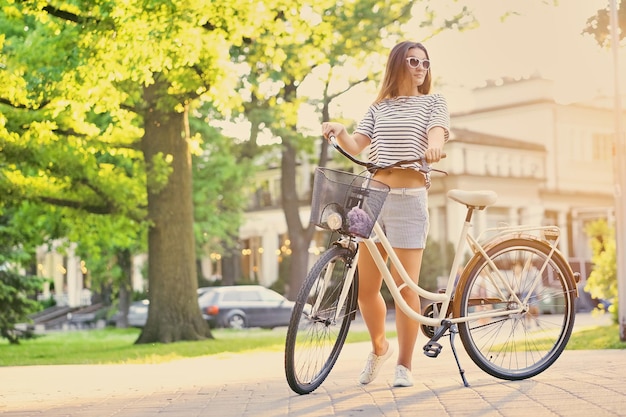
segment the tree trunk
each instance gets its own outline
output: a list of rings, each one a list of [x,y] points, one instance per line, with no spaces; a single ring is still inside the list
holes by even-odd
[[[121,328],[128,328],[128,315],[130,303],[132,302],[132,257],[129,249],[124,249],[116,254],[118,264],[122,270],[122,275],[119,284],[118,306],[120,314],[116,323],[116,327]]]
[[[148,237],[148,273],[150,306],[147,322],[136,343],[167,343],[184,340],[198,340],[212,337],[208,324],[202,319],[197,300],[197,274],[195,258],[195,240],[193,231],[192,176],[189,144],[188,109],[178,112],[171,108],[166,108],[161,97],[166,97],[166,85],[158,82],[143,89],[146,108],[144,119],[145,132],[141,144],[147,168],[148,182],[148,214],[151,224]],[[169,161],[172,171],[165,186],[155,185],[154,162],[160,158]]]
[[[309,247],[313,234],[314,230],[313,226],[303,227],[299,211],[300,207],[300,203],[297,192],[296,181],[296,150],[292,144],[285,142],[283,148],[281,162],[281,181],[282,203],[285,215],[292,253],[291,255],[290,276],[288,283],[287,294],[287,298],[291,300],[295,300],[308,271]]]

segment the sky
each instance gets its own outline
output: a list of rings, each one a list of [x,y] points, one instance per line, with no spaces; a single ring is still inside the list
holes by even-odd
[[[550,1],[528,0],[524,1],[498,0],[460,0],[473,9],[480,24],[479,28],[462,32],[447,31],[426,42],[432,61],[433,76],[438,77],[452,95],[454,90],[467,90],[484,84],[486,80],[496,80],[503,77],[526,77],[535,74],[554,80],[556,99],[561,102],[581,101],[593,96],[610,94],[613,90],[613,61],[610,49],[601,49],[591,36],[581,34],[586,22],[597,10],[608,6],[608,0],[559,0],[557,7]],[[620,86],[623,92],[626,82],[626,48],[622,47],[620,55]],[[501,18],[513,5],[520,14],[510,15],[502,22]]]

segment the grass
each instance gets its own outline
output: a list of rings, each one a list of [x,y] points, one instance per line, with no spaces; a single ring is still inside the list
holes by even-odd
[[[619,334],[619,326],[615,324],[608,326],[603,326],[582,330],[573,333],[567,346],[566,350],[588,350],[611,349],[626,349],[626,342],[620,341]]]
[[[215,339],[191,342],[181,342],[169,344],[134,344],[141,331],[137,329],[109,329],[100,330],[50,333],[36,338],[21,341],[20,345],[0,345],[0,366],[23,365],[93,364],[116,363],[158,363],[182,358],[216,354],[226,352],[238,352],[259,349],[278,349],[284,342],[284,335],[278,333],[256,330],[242,332],[219,330],[213,332]]]
[[[140,333],[138,329],[118,329],[110,328],[101,330],[50,333],[40,337],[23,341],[18,345],[11,345],[4,341],[0,342],[0,366],[79,364],[142,363],[160,363],[188,357],[263,350],[283,351],[285,342],[285,331],[252,329],[241,331],[218,329],[212,331],[215,339],[211,340],[165,344],[156,344],[134,345]],[[567,348],[573,350],[608,349],[626,349],[626,343],[619,340],[618,324],[581,330],[573,334]],[[366,331],[351,331],[348,336],[348,344],[370,340]],[[388,332],[388,338],[396,337],[395,332]]]
[[[19,345],[11,345],[6,341],[0,341],[0,366],[49,365],[72,364],[102,364],[121,363],[132,364],[165,362],[188,357],[194,357],[224,353],[233,353],[259,350],[282,351],[284,347],[286,330],[269,331],[260,329],[248,329],[241,331],[226,329],[216,329],[212,331],[215,338],[211,340],[165,344],[134,344],[140,333],[140,329],[124,329],[108,328],[100,330],[61,332],[55,332],[21,341]],[[348,343],[368,341],[368,334],[364,331],[353,331],[348,334]],[[395,332],[388,332],[389,337],[395,337]]]

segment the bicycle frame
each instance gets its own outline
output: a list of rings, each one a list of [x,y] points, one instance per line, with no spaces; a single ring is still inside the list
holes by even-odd
[[[553,226],[517,226],[488,229],[476,239],[468,232],[472,225],[471,221],[466,219],[460,235],[444,293],[435,293],[425,290],[411,279],[396,254],[378,222],[375,223],[373,230],[389,259],[398,272],[402,280],[400,285],[396,284],[386,263],[373,238],[365,239],[359,241],[367,247],[383,278],[397,306],[408,316],[419,323],[431,326],[439,326],[445,318],[453,324],[481,318],[490,318],[522,313],[531,296],[532,292],[540,282],[536,281],[524,299],[519,299],[511,285],[487,254],[486,248],[504,238],[533,236],[527,233],[534,231],[540,231],[549,232],[555,239],[551,245],[552,249],[538,276],[542,274],[546,267],[548,262],[557,251],[559,229]],[[471,318],[467,316],[462,318],[446,317],[455,289],[456,272],[461,262],[466,243],[474,253],[480,253],[487,262],[491,269],[489,279],[494,283],[499,283],[503,286],[493,285],[497,288],[504,288],[513,297],[512,301],[519,306],[515,309],[496,309],[473,314]],[[427,300],[442,303],[438,317],[428,317],[414,310],[403,298],[400,291],[406,286]],[[354,258],[350,274],[346,280],[347,284],[352,281],[358,258],[358,251]],[[498,233],[481,244],[479,239],[486,234],[496,232]]]

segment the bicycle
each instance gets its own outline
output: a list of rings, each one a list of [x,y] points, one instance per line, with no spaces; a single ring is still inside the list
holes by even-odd
[[[398,308],[420,323],[423,331],[430,339],[423,348],[425,356],[435,358],[442,352],[441,337],[449,336],[451,348],[464,386],[469,386],[455,347],[455,335],[459,334],[465,350],[476,365],[491,376],[506,380],[521,380],[535,376],[549,368],[561,354],[570,338],[575,318],[575,303],[579,274],[574,273],[558,249],[559,229],[555,226],[501,226],[487,230],[475,237],[470,233],[473,213],[496,203],[497,195],[492,191],[449,190],[447,197],[468,207],[445,289],[435,292],[427,291],[411,280],[402,266],[376,220],[390,188],[366,175],[318,167],[315,172],[311,213],[311,221],[319,227],[335,232],[338,236],[312,267],[299,291],[287,331],[285,346],[285,375],[290,388],[298,394],[309,394],[321,385],[335,365],[357,311],[358,279],[357,263],[359,244],[364,244],[371,253]],[[406,286],[431,302],[420,312],[414,311],[399,293]],[[397,286],[372,237],[376,236],[402,277],[402,284]],[[370,173],[383,168],[354,158],[340,147],[334,138],[330,138],[333,146],[346,157]],[[394,167],[417,161],[422,172],[445,172],[431,167],[422,157],[416,160],[399,161]],[[456,274],[467,247],[472,253],[457,280]]]

